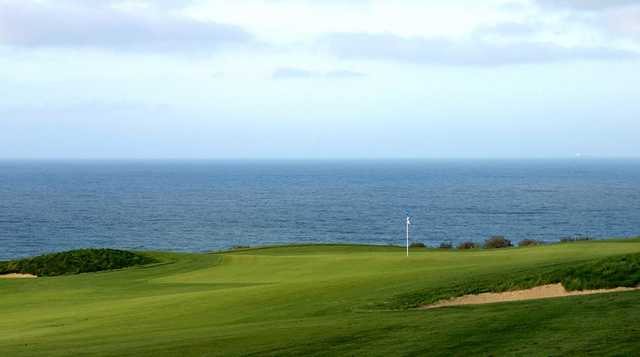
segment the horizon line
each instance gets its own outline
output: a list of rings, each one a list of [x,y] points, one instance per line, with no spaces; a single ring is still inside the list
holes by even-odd
[[[640,160],[640,156],[588,156],[544,156],[536,157],[532,156],[514,157],[449,157],[12,157],[0,158],[0,161],[433,161],[456,160],[475,160],[479,161],[484,160],[572,160],[576,161],[587,160]]]

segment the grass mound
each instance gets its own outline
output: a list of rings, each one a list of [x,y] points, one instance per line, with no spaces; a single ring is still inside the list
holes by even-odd
[[[82,249],[70,251],[50,254],[24,259],[5,262],[0,262],[0,274],[21,273],[25,273],[40,276],[53,276],[110,270],[123,268],[138,265],[150,264],[156,262],[156,260],[147,256],[131,252],[111,249]]]
[[[528,289],[541,285],[561,283],[567,291],[602,289],[621,287],[635,287],[640,285],[640,254],[636,253],[578,263],[538,267],[535,271],[518,272],[506,274],[486,276],[471,281],[455,282],[445,287],[401,294],[377,306],[381,308],[399,309],[414,308],[422,305],[431,304],[441,300],[467,295],[491,292],[495,293],[509,291]]]

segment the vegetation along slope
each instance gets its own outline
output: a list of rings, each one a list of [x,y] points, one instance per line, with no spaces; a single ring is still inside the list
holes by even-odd
[[[422,310],[415,307],[445,298],[470,293],[524,288],[546,283],[561,282],[569,289],[610,287],[614,285],[636,285],[640,279],[640,240],[579,242],[518,248],[456,251],[413,249],[408,259],[401,248],[392,247],[319,245],[277,247],[202,254],[144,253],[145,264],[117,270],[23,280],[0,280],[0,356],[62,356],[77,355],[132,356],[337,355],[419,355],[442,356],[476,354],[543,356],[565,354],[640,355],[640,291]]]

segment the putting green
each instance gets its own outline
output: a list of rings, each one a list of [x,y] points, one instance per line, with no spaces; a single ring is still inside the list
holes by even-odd
[[[618,354],[639,355],[640,348],[640,291],[427,310],[388,310],[374,307],[402,294],[444,287],[494,275],[507,276],[555,265],[629,253],[640,252],[640,240],[586,242],[495,250],[445,251],[414,249],[407,259],[402,248],[390,247],[318,245],[277,247],[210,254],[149,253],[164,263],[115,271],[36,279],[0,280],[0,356],[59,356],[82,355],[123,356],[310,355],[442,355],[485,354],[503,355]]]

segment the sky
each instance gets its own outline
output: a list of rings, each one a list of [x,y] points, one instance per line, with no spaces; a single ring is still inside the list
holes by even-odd
[[[640,0],[451,0],[447,1],[403,0],[0,0],[0,158],[168,159],[303,158],[515,158],[640,157]]]

